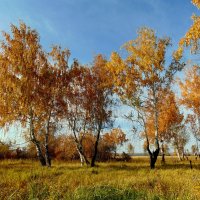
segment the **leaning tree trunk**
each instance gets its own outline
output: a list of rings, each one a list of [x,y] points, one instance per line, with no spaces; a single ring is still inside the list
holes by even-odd
[[[184,148],[182,151],[182,160],[185,160],[186,154],[185,156]]]
[[[180,162],[182,160],[180,154],[178,146],[176,150],[177,156]]]
[[[94,167],[95,165],[95,163],[98,151],[99,138],[100,138],[101,127],[100,125],[98,130],[96,139],[94,147],[94,152],[91,162],[91,167]]]
[[[81,151],[78,151],[81,163],[81,166],[83,166],[85,161],[84,162],[84,158],[83,155],[79,152]]]
[[[150,168],[153,169],[155,168],[155,164],[157,160],[157,158],[159,154],[159,149],[155,149],[157,150],[153,151],[153,153],[151,153],[150,158]]]
[[[79,142],[77,141],[79,140],[74,141],[76,142],[76,148],[78,152],[81,162],[81,166],[85,165],[83,164],[86,163],[86,165],[89,165],[90,163],[86,157],[83,151],[83,147],[81,143]]]
[[[29,123],[30,127],[30,134],[31,140],[35,146],[36,147],[37,155],[38,158],[42,166],[45,166],[46,164],[46,162],[44,156],[43,156],[40,144],[40,142],[36,139],[34,130],[33,121],[33,115],[31,110],[30,115],[30,125]]]
[[[197,148],[196,153],[196,160],[199,156],[200,159],[199,147],[198,143],[198,139],[196,137],[196,144]],[[199,130],[200,130],[200,129],[199,128]]]
[[[81,166],[85,165],[83,164],[86,163],[86,165],[89,165],[90,163],[86,157],[83,151],[83,149],[82,145],[78,143],[77,146],[77,150],[79,154],[81,163]]]
[[[159,153],[160,149],[159,145],[158,138],[156,138],[156,150],[152,152],[150,150],[148,151],[152,153],[148,153],[150,154],[150,168],[153,169],[155,168],[155,164],[157,160]]]
[[[41,165],[44,166],[46,166],[46,161],[44,155],[43,157],[41,146],[39,141],[37,140],[36,139],[34,133],[33,133],[31,141],[32,141],[36,148],[37,156],[39,160]]]
[[[82,167],[85,162],[87,166],[88,165],[90,164],[90,163],[86,157],[83,150],[82,139],[80,140],[78,139],[76,133],[75,129],[73,129],[74,139],[74,140],[76,144],[76,148],[78,152],[80,158],[81,164]]]
[[[149,154],[150,158],[150,168],[153,169],[155,168],[155,164],[157,160],[157,158],[159,154],[159,148],[158,148],[154,151],[152,153],[149,147],[149,142],[147,139],[147,150]]]
[[[95,165],[95,163],[98,151],[98,140],[96,140],[94,148],[94,152],[91,162],[91,167],[94,167]]]
[[[46,129],[45,140],[45,146],[44,144],[45,150],[45,157],[46,165],[49,167],[51,167],[51,160],[49,152],[49,131],[50,121],[51,115],[51,111],[50,111],[47,121]]]
[[[162,141],[161,151],[162,155],[161,163],[164,164],[165,164],[165,155],[164,142]]]
[[[39,142],[37,141],[33,143],[37,146],[36,147],[37,155],[41,165],[44,166],[46,166],[46,161],[42,153],[41,147]]]
[[[157,160],[157,158],[159,154],[160,149],[159,145],[158,134],[158,112],[157,103],[158,99],[157,98],[155,89],[155,85],[153,85],[153,95],[154,111],[154,120],[155,136],[155,145],[156,149],[157,150],[153,151],[154,152],[150,154],[150,165],[151,169],[154,169],[155,168],[155,164]]]
[[[51,167],[51,158],[50,157],[48,144],[45,144],[45,159],[46,165],[47,167]]]

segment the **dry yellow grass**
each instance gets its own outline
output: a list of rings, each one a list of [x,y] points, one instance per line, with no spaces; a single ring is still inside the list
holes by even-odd
[[[86,167],[81,167],[78,162],[73,163],[61,162],[53,162],[52,168],[40,167],[37,161],[26,160],[28,161],[20,160],[8,160],[0,161],[0,199],[71,199],[82,199],[91,200],[106,199],[111,200],[124,199],[181,199],[200,199],[200,161],[197,161],[192,157],[193,169],[190,169],[189,161],[178,162],[176,158],[168,157],[166,165],[161,165],[159,159],[155,170],[149,170],[148,157],[135,157],[131,163],[122,162],[98,163],[98,166],[94,168]]]

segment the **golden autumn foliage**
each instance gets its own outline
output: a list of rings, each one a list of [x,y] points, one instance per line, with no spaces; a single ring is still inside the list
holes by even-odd
[[[192,0],[192,3],[199,8],[198,9],[200,8],[200,0]]]
[[[39,96],[34,94],[35,91],[38,85],[36,73],[40,70],[39,64],[39,60],[42,56],[41,48],[39,44],[39,40],[37,32],[28,28],[25,24],[21,23],[19,28],[13,25],[11,27],[12,36],[7,33],[3,33],[4,39],[1,44],[1,48],[2,52],[0,58],[1,65],[1,69],[3,72],[4,78],[6,79],[6,83],[3,88],[5,93],[7,93],[8,100],[7,103],[8,110],[12,110],[9,116],[12,118],[14,114],[22,119],[27,113],[27,105],[29,105]],[[38,105],[40,105],[40,101],[38,101]],[[8,121],[10,119],[5,119]]]
[[[91,162],[91,166],[94,167],[95,165],[96,155],[97,157],[99,139],[103,129],[107,128],[112,126],[112,106],[114,101],[113,96],[113,84],[108,81],[110,77],[108,79],[107,75],[108,71],[106,66],[107,62],[107,60],[100,54],[95,57],[93,63],[91,70],[91,74],[93,78],[94,81],[92,86],[94,91],[94,93],[93,98],[89,98],[91,101],[90,113],[90,117],[92,120],[92,124],[91,122],[93,132],[94,132],[96,139],[94,147],[94,153]]]
[[[103,137],[103,141],[104,140],[109,143],[112,144],[113,142],[114,146],[121,145],[125,142],[127,141],[126,135],[121,129],[117,128],[113,129],[108,133],[105,133]]]
[[[190,127],[190,129],[192,133],[197,140],[199,140],[200,136],[200,88],[200,67],[196,65],[191,68],[188,68],[185,72],[185,80],[181,81],[182,80],[179,80],[179,84],[181,91],[181,96],[180,103],[186,107],[186,108],[191,110],[193,114],[189,114],[187,118],[187,121]]]
[[[77,145],[74,139],[74,136],[69,134],[61,134],[63,135],[53,136],[51,135],[49,139],[49,151],[51,155],[51,157],[57,160],[78,160],[80,155],[78,153],[77,149]],[[97,158],[99,161],[103,161],[108,160],[114,158],[117,150],[117,147],[127,141],[126,136],[126,135],[121,129],[117,128],[115,129],[110,130],[112,131],[107,132],[101,137],[100,138],[98,148],[98,153]],[[90,160],[93,156],[93,152],[95,141],[96,140],[95,135],[91,132],[87,132],[82,139],[82,144],[84,152],[84,155]],[[27,148],[27,155],[31,158],[35,158],[37,155],[34,144],[30,142]],[[43,147],[42,151],[44,152],[45,150]]]
[[[167,48],[170,44],[170,38],[157,38],[154,31],[151,29],[145,27],[140,29],[139,29],[137,38],[126,43],[123,46],[126,52],[127,57],[124,59],[117,53],[115,52],[111,54],[110,60],[107,64],[108,74],[111,80],[113,80],[114,86],[115,91],[119,94],[122,100],[128,99],[132,102],[134,99],[140,92],[145,95],[146,92],[141,92],[142,88],[146,88],[147,92],[153,90],[153,87],[158,91],[162,84],[168,82],[174,72],[181,69],[179,63],[174,62],[167,68],[165,65],[165,56]]]
[[[73,134],[75,143],[80,156],[82,159],[82,164],[85,160],[88,165],[87,155],[84,155],[86,151],[84,145],[83,145],[85,134],[92,131],[96,136],[96,141],[95,146],[98,146],[98,142],[100,137],[100,134],[104,127],[108,125],[112,116],[111,107],[110,107],[113,101],[111,98],[112,94],[112,84],[108,80],[106,74],[106,70],[105,66],[107,61],[102,55],[97,55],[94,59],[91,68],[83,66],[81,66],[79,62],[75,59],[72,65],[69,69],[67,75],[68,79],[66,81],[62,80],[64,88],[60,88],[60,92],[63,91],[60,96],[63,96],[63,111],[60,112],[63,113],[62,117],[60,118],[66,121],[67,126],[72,134]],[[61,105],[60,101],[57,105]],[[95,147],[95,151],[98,149]]]
[[[183,54],[184,48],[185,47],[191,47],[191,52],[193,53],[197,53],[199,49],[200,30],[200,16],[194,15],[192,17],[193,23],[183,38],[180,40],[178,49],[174,53],[174,57],[176,60],[180,60]],[[200,1],[198,0],[192,0],[192,2],[199,10],[200,6]]]
[[[112,95],[113,93],[112,88],[112,84],[108,82],[111,81],[108,79],[106,66],[107,60],[100,54],[94,58],[93,64],[91,70],[91,74],[93,78],[93,83],[92,87],[93,87],[94,94],[92,98],[89,97],[88,99],[92,100],[93,106],[92,112],[90,113],[94,116],[90,116],[95,120],[96,120],[96,125],[101,126],[103,126],[101,128],[102,130],[104,126],[108,125],[112,116],[112,112],[111,107],[113,103]]]
[[[181,91],[181,95],[182,97],[180,101],[184,106],[190,109],[196,114],[199,116],[200,116],[200,89],[199,91],[200,85],[200,67],[198,66],[193,66],[192,68],[188,68],[185,72],[185,80],[183,81],[179,80],[179,84]]]
[[[55,121],[61,118],[62,114],[66,109],[62,96],[62,90],[65,88],[63,84],[67,85],[67,74],[68,60],[70,54],[68,50],[63,50],[59,47],[55,46],[49,54],[44,52],[39,43],[39,36],[37,32],[28,27],[21,21],[19,27],[11,24],[11,34],[3,32],[4,39],[1,43],[1,49],[0,62],[2,67],[1,69],[5,79],[4,84],[1,88],[2,99],[8,97],[6,101],[7,105],[7,113],[10,112],[8,116],[1,119],[1,123],[4,124],[10,122],[20,121],[24,128],[29,128],[29,132],[27,132],[30,140],[35,144],[38,152],[38,156],[42,159],[44,165],[44,159],[42,155],[42,146],[45,146],[46,151],[45,153],[45,157],[49,157],[48,152],[49,135],[53,133],[55,129]],[[44,136],[42,141],[39,139],[41,134]]]
[[[145,27],[140,29],[139,29],[137,38],[128,42],[123,46],[127,53],[127,57],[123,60],[118,53],[113,52],[107,65],[110,72],[110,75],[115,84],[115,90],[119,93],[122,98],[127,98],[125,97],[131,98],[136,91],[141,87],[146,87],[148,88],[157,83],[161,81],[161,77],[159,77],[160,73],[165,70],[164,69],[165,56],[166,48],[169,46],[170,42],[169,38],[165,38],[159,39],[156,37],[155,32],[151,29]]]
[[[187,116],[187,120],[186,121],[188,124],[191,132],[195,138],[197,142],[200,141],[200,117],[196,114],[190,114]]]
[[[158,106],[157,103],[159,96],[159,92],[162,88],[166,86],[170,80],[172,74],[170,74],[172,70],[177,70],[175,66],[171,65],[168,69],[165,66],[165,55],[167,47],[171,44],[169,38],[157,38],[154,31],[147,28],[143,28],[138,31],[138,37],[134,40],[127,42],[124,46],[127,53],[127,58],[123,59],[116,53],[112,53],[110,60],[107,64],[107,68],[108,68],[110,72],[110,76],[114,83],[114,86],[123,101],[130,106],[145,110],[145,104],[148,105],[148,109],[154,110],[154,114]]]
[[[188,116],[187,121],[189,124],[192,132],[196,139],[200,138],[199,137],[200,123],[200,89],[199,91],[200,83],[200,68],[198,65],[194,65],[191,69],[187,69],[185,72],[185,80],[179,80],[179,84],[181,91],[181,98],[180,103],[190,110],[192,110],[193,114],[189,115]],[[183,51],[184,47],[191,47],[191,53],[197,54],[198,52],[199,54],[200,26],[200,16],[194,15],[192,17],[193,23],[185,35],[180,41],[178,50],[175,53],[175,57],[181,58]],[[199,10],[200,6],[200,1],[198,0],[192,0],[192,2]],[[176,54],[179,54],[178,57]],[[182,52],[180,53],[176,53],[178,52]]]
[[[175,97],[175,93],[170,90],[162,90],[164,91],[160,91],[159,96],[161,97],[158,103],[158,113],[159,111],[158,124],[159,136],[160,140],[167,142],[171,142],[173,139],[175,133],[174,129],[176,126],[180,126],[183,120],[183,114],[180,113],[179,108],[176,102]],[[154,115],[152,114],[154,113],[150,114],[147,120],[147,131],[151,142],[151,138],[154,137],[154,131],[153,120],[150,116]]]
[[[169,87],[173,79],[174,74],[178,71],[182,69],[184,65],[172,59],[171,64],[167,67],[165,64],[165,57],[166,51],[170,43],[170,39],[166,37],[164,38],[158,38],[153,30],[149,28],[144,27],[138,30],[137,38],[128,42],[123,45],[127,56],[123,59],[120,55],[116,53],[112,53],[110,60],[106,65],[108,69],[110,78],[113,80],[114,88],[115,92],[118,94],[122,101],[124,103],[134,109],[138,114],[138,120],[140,124],[144,130],[147,143],[147,147],[149,154],[151,158],[151,166],[153,169],[159,152],[159,130],[159,113],[159,103],[162,98],[160,94],[161,91]],[[147,124],[148,116],[152,121],[152,128],[155,136],[150,138],[155,143],[156,151],[151,152],[149,145],[149,140],[150,140],[147,129]],[[132,121],[136,120],[131,118],[135,116],[131,113],[127,118]]]
[[[166,66],[165,59],[167,48],[171,45],[169,37],[158,38],[152,29],[145,27],[138,30],[136,38],[124,44],[125,57],[116,52],[112,53],[109,61],[101,54],[96,55],[90,66],[83,66],[76,60],[69,66],[70,51],[59,46],[53,46],[50,52],[45,52],[41,47],[38,33],[22,22],[17,26],[11,24],[11,33],[3,33],[3,40],[0,46],[0,125],[3,126],[18,122],[23,126],[27,141],[31,142],[34,147],[42,165],[51,166],[51,156],[63,158],[66,152],[68,158],[79,156],[82,163],[90,163],[87,158],[91,159],[91,166],[95,165],[96,158],[103,157],[103,153],[109,158],[112,151],[116,151],[117,146],[127,141],[126,134],[120,129],[114,129],[102,136],[103,130],[111,127],[113,122],[112,107],[116,99],[114,93],[120,97],[122,103],[126,104],[137,113],[137,119],[142,127],[151,161],[151,167],[154,167],[160,149],[159,140],[163,139],[169,141],[172,137],[172,127],[182,122],[183,118],[176,105],[174,93],[169,89],[175,73],[183,68],[182,64],[172,58],[170,66]],[[199,67],[195,66],[188,76],[190,78],[184,83],[180,82],[183,98],[182,103],[189,108],[199,107]],[[60,124],[64,124],[71,135],[68,137],[62,136],[54,138]],[[191,41],[198,40],[199,34],[189,36],[180,43],[187,46],[191,45]],[[196,24],[191,32],[198,32],[199,17],[193,17]],[[150,143],[155,145],[155,150],[150,149]],[[193,1],[195,5],[199,5],[197,1]],[[196,44],[192,42],[193,47]]]
[[[1,97],[0,100],[0,124],[4,126],[18,121],[30,131],[24,131],[27,140],[32,142],[35,146],[42,165],[46,165],[50,166],[50,157],[49,152],[50,146],[50,138],[56,131],[58,124],[61,120],[67,121],[68,128],[72,131],[79,153],[82,152],[80,132],[83,136],[86,131],[93,131],[97,136],[95,146],[95,154],[97,153],[97,149],[100,133],[104,128],[111,121],[112,113],[110,106],[114,100],[111,99],[112,93],[112,83],[108,81],[106,67],[106,59],[101,55],[96,56],[91,68],[80,65],[75,59],[71,67],[67,66],[71,52],[67,49],[62,50],[60,46],[53,46],[51,52],[47,53],[41,47],[38,33],[22,22],[20,22],[19,26],[11,25],[11,34],[3,32],[3,41],[1,42],[0,65],[1,63],[0,90]]]

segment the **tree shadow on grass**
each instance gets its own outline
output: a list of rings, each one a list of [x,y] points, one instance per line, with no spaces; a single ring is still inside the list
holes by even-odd
[[[169,164],[165,163],[167,164],[157,166],[156,168],[159,169],[191,169],[191,170],[194,169],[198,169],[199,171],[200,167],[200,164],[198,163],[199,164],[195,163],[192,163],[192,169],[190,163],[189,162],[187,163],[183,163]]]
[[[150,170],[150,165],[146,164],[145,166],[144,164],[140,166],[140,165],[135,166],[131,166],[131,164],[127,163],[129,164],[123,163],[125,164],[119,163],[119,165],[113,164],[109,164],[106,166],[101,166],[98,168],[103,168],[111,170],[115,170],[120,171],[120,170],[133,171],[137,171],[142,169],[143,170]],[[188,163],[181,163],[171,164],[165,163],[167,164],[161,165],[159,164],[155,166],[155,169],[167,170],[172,169],[189,169],[200,169],[200,164],[198,163],[192,163],[192,168],[188,160]]]
[[[99,163],[98,162],[96,167],[92,168],[89,166],[81,166],[77,163],[73,163],[73,164],[67,162],[63,165],[64,164],[58,164],[54,165],[54,163],[51,168],[43,167],[38,164],[38,166],[32,166],[32,162],[29,163],[25,162],[18,162],[3,164],[0,163],[0,168],[9,170],[10,169],[15,169],[20,171],[25,170],[30,170],[30,166],[33,171],[35,167],[36,167],[51,169],[56,169],[60,171],[82,171],[90,169],[93,171],[91,172],[98,170],[98,173],[100,169],[104,170],[109,170],[118,171],[122,170],[129,171],[137,171],[142,169],[145,170],[150,170],[150,166],[148,162],[138,162],[134,161],[136,162],[118,162],[120,163],[114,162],[103,164]],[[156,169],[166,170],[173,169],[191,169],[190,161],[188,160],[189,161],[179,162],[170,163],[166,162],[163,166],[159,161],[156,164],[155,170]],[[200,169],[200,163],[198,162],[192,161],[192,169]]]
[[[57,169],[62,171],[63,170],[77,171],[78,170],[90,169],[90,166],[70,166],[64,165],[66,166],[61,166],[57,165],[59,166],[53,166],[50,168],[54,169],[52,168],[57,168]]]
[[[120,170],[118,171],[123,170],[131,171],[130,170],[132,171],[134,170],[145,169],[149,169],[150,167],[148,165],[144,166],[131,166],[129,163],[128,166],[125,162],[124,164],[120,163],[118,165],[114,164],[109,164],[106,166],[100,166],[100,168],[103,168],[111,170]]]

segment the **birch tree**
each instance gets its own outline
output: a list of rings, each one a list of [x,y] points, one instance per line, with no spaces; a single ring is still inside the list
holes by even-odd
[[[165,163],[165,150],[164,146],[168,143],[168,144],[173,142],[176,136],[176,131],[174,131],[174,127],[181,126],[183,122],[183,114],[180,113],[178,105],[176,102],[175,98],[175,94],[169,89],[167,89],[163,91],[158,92],[160,97],[158,103],[158,109],[159,115],[158,120],[159,134],[159,138],[161,145],[162,162]],[[147,130],[150,140],[154,135],[154,130],[153,121],[150,116],[149,118],[148,116],[147,123]],[[152,114],[148,115],[151,116]]]
[[[39,36],[37,32],[24,24],[22,21],[19,26],[11,25],[11,34],[3,32],[4,39],[1,44],[1,48],[0,59],[1,69],[4,73],[6,79],[5,83],[1,88],[2,98],[7,97],[6,105],[7,114],[1,122],[5,124],[9,122],[20,122],[24,128],[29,128],[28,136],[29,140],[35,145],[41,165],[45,165],[50,166],[51,164],[48,150],[49,134],[54,131],[55,123],[53,124],[58,115],[60,108],[58,105],[59,101],[59,94],[61,87],[60,75],[64,73],[62,71],[64,67],[62,61],[68,58],[68,52],[63,51],[56,57],[55,50],[51,52],[51,55],[44,52],[39,42]],[[59,63],[59,65],[55,66],[48,60],[50,55],[53,59],[53,63]],[[53,114],[55,119],[52,121]],[[44,141],[40,139],[44,137]]]
[[[112,115],[112,107],[114,103],[114,99],[112,98],[113,92],[113,86],[109,79],[107,72],[106,66],[107,60],[100,54],[94,58],[93,64],[91,69],[93,80],[94,80],[93,85],[91,85],[92,89],[94,93],[93,92],[92,98],[90,95],[89,100],[92,102],[89,104],[89,116],[91,120],[91,125],[92,131],[95,135],[96,136],[96,140],[94,146],[93,154],[91,162],[91,167],[94,167],[98,151],[98,147],[101,133],[102,133],[103,129],[113,126],[112,125],[113,120]]]
[[[77,150],[79,154],[82,166],[85,162],[88,166],[90,163],[86,156],[84,152],[83,141],[86,133],[87,133],[89,125],[89,119],[87,107],[90,102],[88,101],[92,100],[88,98],[87,93],[90,92],[88,88],[90,88],[93,83],[90,71],[88,68],[82,66],[75,60],[71,68],[69,73],[71,78],[70,80],[69,89],[69,94],[67,91],[66,94],[67,106],[68,108],[64,118],[67,122],[69,130],[71,131],[74,137],[74,142],[75,140]]]
[[[137,38],[128,42],[123,46],[126,51],[127,58],[123,59],[118,53],[112,53],[110,60],[107,66],[110,71],[110,76],[111,76],[115,86],[115,90],[120,97],[123,103],[129,106],[134,109],[138,116],[139,120],[143,126],[146,138],[147,146],[147,150],[149,154],[150,158],[150,166],[153,170],[160,150],[159,139],[159,125],[158,121],[159,117],[159,113],[158,102],[160,97],[159,94],[160,90],[169,87],[174,75],[177,70],[181,70],[183,66],[177,61],[173,60],[169,66],[165,66],[165,55],[167,48],[170,44],[170,38],[157,38],[154,31],[151,29],[144,27],[139,30]],[[154,149],[150,149],[148,133],[146,127],[146,120],[150,109],[153,114],[151,117],[153,119],[154,129]]]

